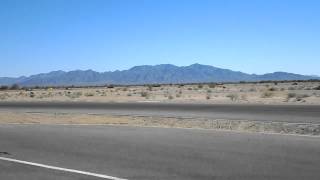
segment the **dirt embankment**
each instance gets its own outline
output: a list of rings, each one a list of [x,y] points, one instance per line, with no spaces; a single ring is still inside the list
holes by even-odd
[[[213,129],[220,130],[229,130],[247,132],[270,133],[292,134],[320,136],[320,124],[302,123],[269,122],[252,121],[242,120],[211,119],[201,119],[173,118],[155,117],[133,116],[114,116],[90,114],[68,114],[46,113],[33,113],[11,112],[0,112],[0,123],[9,124],[13,123],[24,124],[72,124],[99,125],[122,125],[135,126],[160,127],[183,128]]]

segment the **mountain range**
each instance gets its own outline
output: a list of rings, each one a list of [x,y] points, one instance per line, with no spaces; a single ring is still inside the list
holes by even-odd
[[[193,64],[189,66],[177,66],[169,64],[153,65],[148,65],[136,66],[127,70],[102,72],[98,72],[91,70],[78,70],[66,72],[64,71],[54,71],[47,73],[43,73],[30,76],[22,76],[17,78],[7,77],[0,77],[0,85],[7,85],[18,84],[22,86],[44,86],[79,85],[77,86],[86,85],[124,84],[146,84],[169,83],[189,83],[212,82],[228,82],[251,81],[282,80],[299,80],[320,79],[320,77],[283,72],[277,72],[260,75],[254,74],[249,74],[238,71],[234,71],[227,69],[218,68],[213,66],[197,64]]]

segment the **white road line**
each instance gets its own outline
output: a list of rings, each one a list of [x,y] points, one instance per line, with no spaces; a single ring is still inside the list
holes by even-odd
[[[14,159],[2,157],[0,157],[0,160],[6,161],[23,164],[33,166],[45,168],[50,169],[67,172],[73,173],[86,175],[88,176],[92,176],[105,179],[114,180],[126,180],[128,179],[119,178],[102,174],[93,173],[89,172],[72,169],[70,169],[58,167],[47,165],[36,163],[25,161]]]

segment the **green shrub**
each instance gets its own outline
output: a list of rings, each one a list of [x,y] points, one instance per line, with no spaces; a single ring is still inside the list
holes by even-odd
[[[89,92],[85,93],[86,98],[87,97],[91,97],[94,96],[94,93]]]

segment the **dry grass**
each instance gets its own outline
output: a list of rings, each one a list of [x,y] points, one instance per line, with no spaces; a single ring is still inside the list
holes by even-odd
[[[290,82],[276,84],[271,82],[269,83],[250,83],[228,84],[220,84],[210,83],[206,84],[168,85],[125,86],[118,87],[113,85],[105,87],[71,88],[62,88],[58,89],[50,88],[43,89],[39,88],[35,89],[14,90],[10,90],[10,87],[2,87],[0,90],[0,101],[83,101],[106,102],[134,102],[146,100],[145,99],[163,102],[199,103],[243,103],[266,104],[320,104],[320,92],[318,89],[320,86],[320,82],[299,82],[298,84]],[[296,97],[292,97],[290,96],[296,93]],[[302,97],[298,95],[308,95]]]

